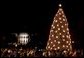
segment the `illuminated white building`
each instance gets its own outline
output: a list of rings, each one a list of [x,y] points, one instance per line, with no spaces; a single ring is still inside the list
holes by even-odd
[[[24,45],[25,45],[29,42],[30,38],[29,34],[25,33],[20,33],[18,37],[18,43]]]

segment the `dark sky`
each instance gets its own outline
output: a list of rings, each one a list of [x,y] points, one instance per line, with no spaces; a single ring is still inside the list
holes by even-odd
[[[72,36],[72,40],[77,40],[81,42],[81,46],[83,42],[82,43],[83,37],[83,32],[84,28],[83,30],[84,22],[83,13],[84,9],[83,11],[84,6],[83,5],[83,1],[77,0],[76,1],[70,0],[50,0],[44,1],[46,0],[42,1],[44,0],[34,1],[35,0],[31,1],[33,0],[26,2],[19,1],[19,2],[5,2],[4,2],[1,4],[2,8],[2,12],[1,10],[2,14],[1,13],[2,17],[1,15],[2,18],[0,20],[1,24],[0,22],[0,33],[3,34],[16,32],[16,33],[25,31],[26,32],[33,34],[31,33],[37,33],[37,34],[39,37],[39,41],[42,41],[43,44],[44,42],[43,46],[47,42],[50,28],[51,24],[52,24],[53,18],[56,13],[58,9],[58,4],[61,3],[62,5],[62,7],[64,11],[68,21],[69,25],[70,32]]]

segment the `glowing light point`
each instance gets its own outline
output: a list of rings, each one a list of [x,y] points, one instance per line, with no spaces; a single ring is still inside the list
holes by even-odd
[[[60,7],[63,5],[59,4],[59,8]]]

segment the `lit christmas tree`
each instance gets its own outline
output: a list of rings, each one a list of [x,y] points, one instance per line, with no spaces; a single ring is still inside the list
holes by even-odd
[[[68,27],[68,23],[65,15],[62,8],[60,7],[63,5],[59,4],[59,9],[57,13],[54,18],[54,20],[51,27],[49,37],[49,39],[47,43],[46,49],[51,51],[52,50],[66,50],[70,52],[71,50],[72,52],[72,48],[70,35]]]

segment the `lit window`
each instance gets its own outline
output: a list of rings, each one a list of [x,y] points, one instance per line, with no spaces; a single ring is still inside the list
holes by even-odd
[[[58,36],[55,37],[58,38]]]

